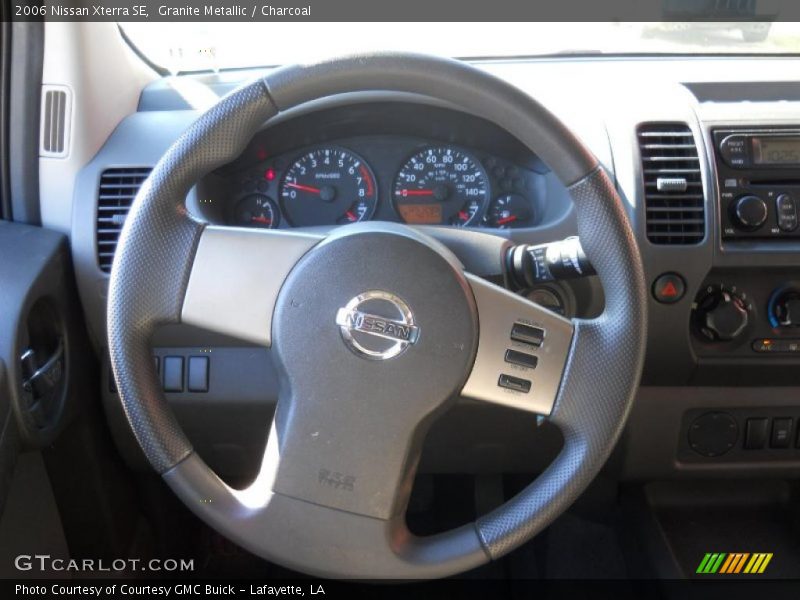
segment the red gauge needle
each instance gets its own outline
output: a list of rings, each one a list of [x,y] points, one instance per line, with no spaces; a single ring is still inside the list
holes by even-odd
[[[469,219],[469,215],[465,212],[464,211],[460,211],[458,214],[459,218],[460,218],[465,221]]]
[[[265,224],[270,225],[273,221],[263,216],[254,216],[252,217],[251,218],[251,222],[256,222]]]
[[[515,215],[510,215],[510,216],[503,218],[497,220],[496,223],[498,225],[502,225],[510,223],[516,221],[518,217]]]
[[[318,194],[322,193],[320,189],[315,187],[298,184],[290,182],[286,182],[285,185],[288,187],[312,193]]]
[[[352,211],[348,210],[345,214],[349,221],[354,222],[357,220],[356,216]]]
[[[430,189],[426,189],[412,190],[404,189],[399,191],[399,194],[403,196],[430,196],[434,195],[434,191]]]

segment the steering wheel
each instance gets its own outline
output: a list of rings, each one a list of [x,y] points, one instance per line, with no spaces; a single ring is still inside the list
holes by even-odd
[[[119,395],[132,430],[151,464],[188,507],[210,526],[255,554],[298,571],[339,578],[433,578],[459,573],[500,557],[529,540],[569,507],[601,468],[618,440],[638,385],[645,349],[647,292],[639,252],[622,203],[610,179],[595,158],[561,122],[529,96],[498,78],[458,61],[408,54],[377,54],[282,68],[229,94],[196,121],[163,156],[139,192],[121,233],[110,280],[108,322],[110,356]],[[605,289],[605,311],[594,320],[565,319],[466,271],[452,251],[421,229],[390,223],[363,223],[338,228],[329,233],[243,229],[205,225],[188,215],[184,198],[198,178],[239,155],[257,130],[282,111],[326,96],[359,91],[400,91],[436,98],[486,118],[511,132],[547,163],[572,194],[581,242]],[[259,474],[244,491],[228,487],[194,451],[161,393],[149,341],[156,326],[180,321],[271,347],[282,389]],[[476,521],[438,535],[417,538],[406,529],[404,515],[424,437],[432,421],[461,396],[543,414],[563,431],[563,448],[548,468],[521,493]],[[507,348],[535,356],[536,368],[513,367],[504,360]]]

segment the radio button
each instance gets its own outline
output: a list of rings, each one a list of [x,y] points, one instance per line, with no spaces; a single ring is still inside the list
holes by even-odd
[[[731,166],[744,166],[746,161],[747,153],[747,147],[745,138],[740,135],[731,135],[722,140],[720,144],[720,153],[725,161]]]
[[[765,202],[759,197],[753,195],[741,196],[736,202],[734,210],[734,215],[738,224],[744,229],[749,230],[755,230],[759,228],[766,222],[768,214],[768,208]]]
[[[780,194],[776,199],[776,208],[778,227],[785,232],[791,232],[798,228],[798,216],[797,207],[795,199],[787,194]]]

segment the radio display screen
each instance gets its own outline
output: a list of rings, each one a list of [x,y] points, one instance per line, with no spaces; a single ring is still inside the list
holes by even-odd
[[[800,136],[771,136],[767,137],[752,137],[753,149],[753,164],[770,165],[796,164],[800,165]]]

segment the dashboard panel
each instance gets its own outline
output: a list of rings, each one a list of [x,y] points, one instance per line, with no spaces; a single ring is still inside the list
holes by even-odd
[[[565,189],[552,185],[553,176],[546,166],[509,134],[476,117],[437,107],[406,104],[381,103],[347,107],[314,113],[260,132],[237,160],[217,170],[198,184],[200,218],[216,224],[264,228],[284,228],[341,225],[366,220],[379,220],[421,225],[437,225],[499,229],[526,229],[543,225],[567,211],[570,203]]]
[[[480,65],[541,101],[582,138],[614,177],[639,245],[650,290],[647,356],[641,386],[616,463],[627,478],[689,477],[713,472],[715,462],[725,462],[724,474],[772,475],[800,467],[797,367],[800,355],[790,345],[800,340],[792,316],[800,283],[800,248],[793,225],[773,235],[772,226],[780,228],[778,205],[769,199],[767,220],[760,230],[739,227],[731,237],[724,224],[740,194],[760,195],[763,182],[738,172],[735,191],[717,158],[715,131],[800,130],[800,87],[795,80],[797,59],[686,58],[500,61]],[[248,176],[283,210],[280,185],[297,159],[321,148],[340,148],[356,155],[369,168],[376,196],[372,219],[401,220],[394,198],[399,174],[412,156],[444,146],[465,154],[486,172],[490,201],[501,195],[504,177],[495,173],[490,160],[519,169],[531,183],[529,201],[535,216],[523,226],[491,230],[484,221],[466,224],[522,244],[539,244],[578,235],[578,223],[567,191],[536,155],[520,144],[514,135],[479,118],[417,96],[369,92],[332,97],[278,116],[259,132],[238,158],[200,181],[187,200],[188,209],[203,221],[231,225],[237,204],[249,191],[242,188]],[[152,341],[158,357],[210,354],[210,387],[208,393],[173,392],[166,394],[205,459],[216,462],[220,472],[233,473],[246,464],[244,449],[260,441],[280,386],[266,351],[241,346],[240,342],[180,326],[166,328]],[[90,332],[101,350],[105,339],[105,305],[108,276],[97,264],[99,185],[107,169],[151,167],[200,113],[165,78],[144,89],[137,112],[124,119],[76,180],[70,240]],[[452,472],[527,469],[536,452],[518,452],[534,424],[513,413],[490,417],[468,403],[458,403],[452,417],[428,436],[435,448],[426,454],[425,469]],[[687,161],[686,147],[646,154],[638,134],[643,126],[681,126],[681,138],[691,151],[698,191],[692,213],[704,213],[693,243],[655,243],[647,234],[668,213],[688,222],[699,217],[683,210],[683,175],[672,178],[653,158]],[[519,291],[546,306],[557,293],[567,317],[590,317],[602,310],[602,290],[592,276]],[[733,418],[740,432],[734,448],[719,456],[703,454],[704,440],[696,440],[708,414]],[[751,418],[769,426],[792,419],[791,448],[745,448],[746,425]],[[743,314],[736,297],[746,299],[747,324],[733,341],[703,331],[726,323],[706,315],[722,305],[735,317]],[[220,96],[259,72],[193,75],[192,79]],[[664,274],[681,283],[681,293],[665,301],[655,293]],[[619,92],[586,97],[586,89],[606,89],[610,81],[619,82]],[[105,368],[104,397],[112,411],[117,405]],[[673,206],[653,204],[649,192],[672,195]],[[245,419],[233,415],[233,403],[252,411]],[[44,214],[52,224],[59,205],[51,202]],[[294,227],[291,216],[280,213],[278,227]],[[208,420],[218,424],[212,436],[202,432]],[[783,176],[772,183],[776,193],[788,183]],[[673,173],[690,165],[668,163]],[[124,414],[111,420],[124,429]],[[647,180],[644,169],[657,173]]]

